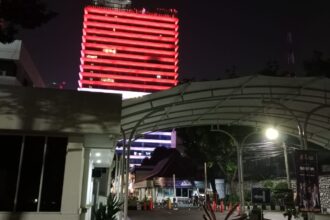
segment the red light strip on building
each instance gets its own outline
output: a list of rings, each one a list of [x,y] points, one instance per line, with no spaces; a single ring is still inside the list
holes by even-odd
[[[95,27],[113,29],[117,29],[129,31],[131,32],[132,31],[143,33],[160,34],[175,36],[177,32],[178,31],[172,31],[159,29],[145,28],[141,27],[137,27],[126,25],[107,24],[105,23],[95,22],[85,21],[84,24],[84,28]]]
[[[148,85],[140,84],[122,83],[115,83],[98,81],[80,80],[78,81],[82,84],[91,85],[105,86],[109,87],[126,88],[133,88],[143,90],[152,90],[157,91],[170,89],[172,87],[170,86],[160,86]]]
[[[110,10],[106,8],[99,8],[88,6],[85,9],[85,14],[89,12],[97,13],[102,14],[107,14],[121,16],[125,16],[137,19],[143,19],[160,21],[167,22],[177,22],[178,20],[178,18],[169,16],[161,15],[156,15],[137,13],[133,11],[132,12],[128,11],[114,10]]]
[[[151,75],[155,76],[158,75],[163,76],[167,76],[174,77],[175,80],[178,76],[178,74],[174,72],[166,72],[158,71],[144,70],[140,70],[129,68],[108,67],[97,66],[87,65],[81,65],[80,68],[81,72],[85,72],[87,70],[109,71],[115,72],[128,74],[145,75]]]
[[[96,73],[89,73],[84,72],[80,73],[80,78],[85,77],[108,78],[118,80],[116,79],[121,80],[138,81],[147,82],[164,83],[173,84],[177,83],[177,80],[171,79],[152,78],[144,77],[125,76],[119,75],[106,74]],[[114,83],[116,83],[115,81]]]
[[[126,58],[139,60],[148,61],[156,60],[162,62],[166,62],[175,63],[177,60],[173,58],[154,57],[150,56],[137,55],[120,53],[112,54],[114,53],[107,53],[98,51],[88,50],[82,50],[82,55],[85,56],[90,55],[103,56],[115,58]]]
[[[145,67],[153,68],[164,69],[175,70],[176,68],[176,66],[172,65],[156,64],[139,62],[127,61],[116,60],[100,59],[86,58],[82,57],[81,59],[81,63],[83,64],[86,62],[97,63],[101,63],[114,65],[133,66],[138,67],[142,67],[147,68]]]
[[[90,6],[85,8],[82,51],[81,52],[82,56],[79,77],[79,86],[88,89],[92,86],[101,86],[106,90],[118,91],[119,90],[126,90],[144,92],[150,92],[164,90],[168,89],[178,84],[177,77],[178,65],[178,19],[171,15],[167,16],[154,14],[143,14],[142,11],[131,11],[116,9],[92,7]]]
[[[96,28],[87,28],[82,31],[84,32],[83,34],[85,35],[89,33],[104,35],[114,36],[118,37],[135,38],[140,39],[157,41],[166,42],[176,42],[177,40],[177,38],[173,37],[166,37],[151,35],[142,34],[132,33],[123,32],[115,31],[117,32],[112,31],[95,29]],[[177,34],[176,36],[178,36]]]
[[[154,49],[150,49],[138,48],[123,46],[113,46],[105,44],[91,43],[87,42],[82,44],[82,48],[85,49],[87,48],[85,47],[99,48],[103,50],[104,49],[115,49],[118,51],[132,52],[136,52],[146,54],[155,54],[159,55],[172,56],[177,57],[178,53],[173,51],[166,51]]]
[[[89,14],[88,14],[84,16],[86,17],[84,18],[91,19],[92,19],[100,21],[120,23],[126,24],[130,24],[147,26],[161,28],[175,29],[178,26],[174,23],[172,24],[168,24],[159,22],[153,22],[140,20],[132,19],[128,19],[116,17],[111,17],[101,16]]]
[[[111,38],[101,37],[94,36],[90,36],[86,35],[87,36],[83,36],[83,41],[86,42],[86,40],[97,41],[105,42],[110,43],[115,43],[131,45],[135,45],[148,47],[163,48],[169,49],[173,49],[176,47],[172,45],[174,44],[155,43],[145,41],[127,40]]]

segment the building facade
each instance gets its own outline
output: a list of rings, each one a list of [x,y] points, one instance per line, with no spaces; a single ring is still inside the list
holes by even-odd
[[[83,30],[80,71],[79,76],[79,91],[91,91],[113,93],[122,93],[124,99],[140,96],[154,92],[166,90],[178,84],[178,20],[175,10],[171,10],[151,13],[144,10],[124,9],[90,6],[85,7]]]

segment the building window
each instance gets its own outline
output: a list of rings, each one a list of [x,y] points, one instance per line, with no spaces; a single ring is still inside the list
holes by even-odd
[[[181,197],[182,195],[181,188],[176,188],[176,195],[177,197]]]
[[[15,196],[16,188],[18,173],[20,158],[22,142],[22,136],[0,136],[1,145],[1,152],[2,156],[0,162],[0,211],[13,211]]]
[[[61,205],[61,198],[63,186],[64,173],[66,153],[67,138],[49,137],[47,143],[47,149],[45,158],[45,162],[43,180],[41,198],[40,211],[60,211]]]
[[[0,75],[5,76],[16,76],[17,72],[17,67],[14,61],[2,60],[0,60]]]
[[[188,189],[186,188],[182,188],[182,197],[188,197]]]
[[[60,211],[64,173],[65,160],[67,143],[67,138],[59,137],[25,136],[9,135],[0,135],[0,142],[5,156],[0,162],[0,211]]]
[[[17,205],[17,211],[37,211],[38,200],[40,181],[44,150],[45,141],[45,137],[26,137],[24,144],[23,156],[22,167],[20,176],[18,196]]]

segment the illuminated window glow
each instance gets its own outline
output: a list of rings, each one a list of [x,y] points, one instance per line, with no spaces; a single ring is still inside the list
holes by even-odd
[[[101,78],[101,81],[106,82],[111,82],[111,83],[115,82],[114,79],[108,78]]]
[[[151,55],[156,54],[166,56],[174,56],[176,59],[178,55],[178,53],[174,51],[168,51],[156,49],[151,49],[137,48],[125,46],[116,46],[117,50],[130,52],[141,53],[147,53]],[[107,46],[106,44],[94,43],[89,43],[87,42],[82,45],[82,49],[86,49],[88,47],[98,48],[102,48],[102,49]]]
[[[103,52],[108,53],[116,54],[116,49],[105,48],[104,47]]]
[[[85,57],[95,59],[98,57],[95,55],[88,55]]]

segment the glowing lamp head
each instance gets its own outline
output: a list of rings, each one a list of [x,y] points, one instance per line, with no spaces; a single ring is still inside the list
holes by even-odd
[[[273,128],[269,128],[267,129],[265,134],[268,139],[271,140],[276,140],[278,138],[279,134],[278,130],[277,130]]]

